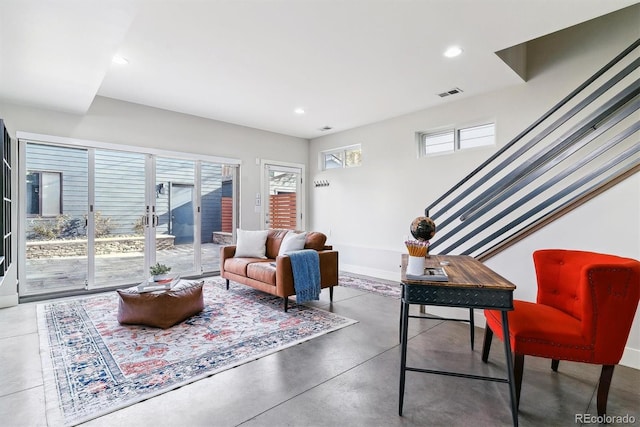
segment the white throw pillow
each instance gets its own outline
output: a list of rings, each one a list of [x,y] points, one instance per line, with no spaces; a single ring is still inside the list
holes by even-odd
[[[300,250],[304,249],[306,237],[306,232],[300,233],[296,233],[290,230],[284,237],[280,247],[278,255],[283,255],[288,252]]]
[[[235,257],[261,258],[266,259],[266,242],[269,231],[265,230],[252,231],[237,229],[237,239]]]

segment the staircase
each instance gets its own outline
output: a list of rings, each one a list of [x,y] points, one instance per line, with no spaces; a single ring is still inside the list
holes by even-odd
[[[622,52],[452,188],[425,209],[425,215],[430,216],[438,226],[438,237],[431,245],[430,252],[438,254],[466,254],[484,261],[640,170],[640,147],[638,131],[640,127],[640,81],[638,69],[640,62],[640,38]]]

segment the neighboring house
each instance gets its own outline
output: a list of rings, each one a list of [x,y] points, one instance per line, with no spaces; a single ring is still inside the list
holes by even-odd
[[[61,215],[68,216],[73,223],[73,227],[65,237],[85,234],[85,216],[87,211],[88,175],[86,150],[36,144],[27,144],[26,160],[27,174],[27,234],[36,239],[31,231],[37,223],[53,222]],[[144,167],[140,154],[117,151],[97,150],[95,158],[96,219],[109,222],[109,235],[142,234],[141,219],[144,213],[144,188],[145,184]],[[175,244],[193,242],[193,162],[175,159],[159,159],[156,177],[156,204],[158,211],[158,233],[177,235]],[[202,223],[201,238],[203,243],[211,242],[213,231],[222,231],[222,164],[207,164],[202,166]]]

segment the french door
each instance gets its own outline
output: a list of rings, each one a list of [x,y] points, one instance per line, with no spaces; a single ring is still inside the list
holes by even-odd
[[[305,229],[304,204],[304,189],[303,184],[304,166],[267,161],[263,163],[263,191],[261,197],[264,201],[263,214],[264,229],[282,229],[301,230]]]
[[[20,210],[20,255],[19,260],[20,296],[27,296],[125,286],[139,283],[148,277],[149,267],[157,262],[171,266],[171,272],[186,276],[198,276],[219,269],[219,245],[214,242],[214,236],[227,233],[223,232],[222,205],[227,205],[227,229],[237,225],[237,164],[175,157],[170,155],[144,153],[99,147],[84,147],[20,140],[21,205]]]

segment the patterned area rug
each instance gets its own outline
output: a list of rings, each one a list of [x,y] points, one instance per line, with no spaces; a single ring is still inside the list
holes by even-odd
[[[326,311],[291,303],[287,314],[282,311],[282,300],[244,286],[232,284],[230,291],[224,289],[221,279],[205,281],[204,292],[205,308],[203,312],[171,328],[164,330],[142,326],[120,325],[116,320],[118,297],[116,293],[37,305],[40,351],[43,365],[48,425],[75,425],[212,375],[352,324],[357,322]]]
[[[399,299],[401,296],[401,286],[399,282],[398,283],[379,279],[368,278],[347,273],[340,272],[339,279],[339,285],[345,287],[357,289],[382,295]]]

